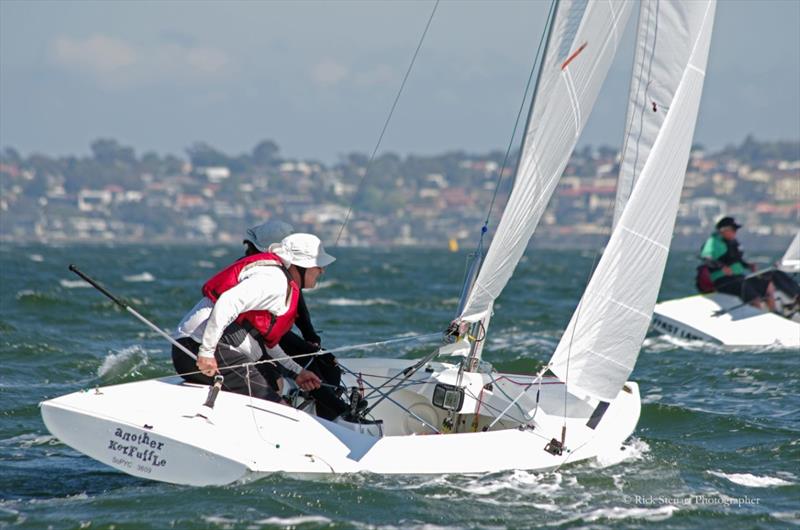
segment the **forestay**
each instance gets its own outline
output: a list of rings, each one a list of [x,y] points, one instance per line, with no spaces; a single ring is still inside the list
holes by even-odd
[[[632,371],[651,318],[660,285],[672,235],[703,86],[715,10],[715,0],[676,3],[669,8],[677,10],[672,17],[662,19],[659,30],[678,39],[682,34],[666,23],[688,26],[694,32],[689,36],[691,45],[682,60],[684,64],[674,98],[668,104],[669,109],[627,203],[612,234],[601,260],[549,364],[549,368],[568,385],[570,392],[582,392],[605,401],[614,399]],[[664,53],[674,54],[674,48],[664,47]]]
[[[476,322],[487,315],[493,302],[502,291],[517,265],[543,213],[590,113],[616,52],[618,44],[634,3],[622,1],[588,2],[584,0],[566,0],[559,3],[551,31],[533,108],[523,143],[521,158],[512,192],[485,260],[460,317],[463,321]]]
[[[613,227],[617,224],[635,183],[643,168],[673,100],[685,66],[701,24],[706,6],[705,2],[648,1],[641,3],[638,25],[633,69],[629,94],[629,99],[614,212]]]
[[[798,231],[781,260],[779,264],[780,269],[786,272],[791,272],[795,273],[800,272],[800,231]]]

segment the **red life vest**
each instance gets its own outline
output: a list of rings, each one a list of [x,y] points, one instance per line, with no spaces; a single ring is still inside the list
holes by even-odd
[[[206,282],[202,289],[203,294],[215,303],[222,294],[239,283],[239,277],[244,269],[254,266],[276,266],[286,274],[288,283],[286,298],[288,309],[283,315],[277,316],[265,310],[256,310],[244,312],[237,317],[236,322],[246,327],[250,325],[260,333],[268,347],[274,347],[280,340],[292,327],[296,318],[300,289],[292,279],[278,256],[272,253],[260,253],[242,258],[219,272]]]

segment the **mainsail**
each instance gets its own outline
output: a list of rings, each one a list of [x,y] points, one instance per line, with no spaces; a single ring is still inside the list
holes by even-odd
[[[462,321],[475,322],[487,316],[495,299],[502,292],[518,263],[544,211],[582,131],[615,55],[620,38],[634,3],[625,1],[589,2],[585,0],[562,0],[555,15],[536,95],[524,141],[514,186],[488,252],[460,317]]]
[[[798,231],[781,260],[779,264],[780,269],[786,272],[800,272],[800,231]]]
[[[715,10],[715,0],[674,2],[669,8],[674,14],[660,19],[660,31],[677,39],[685,38],[677,26],[690,28],[689,47],[679,46],[686,51],[681,60],[683,66],[674,96],[667,104],[668,110],[635,185],[595,272],[550,361],[549,368],[569,386],[570,392],[580,391],[607,402],[614,399],[632,371],[649,324],[660,286],[672,235],[702,92]],[[670,55],[676,53],[676,48],[666,46],[655,49]]]
[[[686,64],[686,59],[691,52],[706,6],[703,2],[647,1],[641,3],[638,25],[633,69],[629,94],[629,100],[616,196],[613,226],[617,224],[635,183],[642,170],[669,110]]]

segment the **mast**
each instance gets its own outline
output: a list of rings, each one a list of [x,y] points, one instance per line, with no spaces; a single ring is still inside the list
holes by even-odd
[[[549,11],[545,29],[544,48],[540,57],[535,79],[534,89],[532,94],[520,143],[517,159],[514,165],[513,173],[515,181],[519,170],[521,157],[529,131],[530,123],[532,119],[533,111],[539,89],[542,71],[546,60],[553,32],[553,27],[560,0],[553,0]],[[487,216],[476,250],[472,256],[472,262],[465,277],[457,312],[457,317],[461,315],[484,261],[485,254],[484,249],[484,237],[488,230],[489,217]],[[491,315],[487,314],[480,322],[473,323],[470,327],[470,333],[474,338],[482,328],[484,340],[474,341],[470,354],[471,362],[473,358],[480,359],[487,331],[489,320]],[[502,179],[502,171],[498,179]]]

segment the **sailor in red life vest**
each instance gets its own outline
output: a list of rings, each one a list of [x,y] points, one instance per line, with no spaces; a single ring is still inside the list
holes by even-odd
[[[291,329],[295,319],[300,288],[314,288],[324,268],[336,259],[326,253],[318,237],[310,234],[292,234],[269,248],[271,252],[254,254],[238,260],[215,275],[203,287],[204,297],[186,316],[178,327],[178,341],[199,355],[195,369],[190,358],[174,347],[173,362],[179,374],[199,370],[203,373],[182,376],[189,381],[210,384],[212,376],[218,372],[225,376],[223,389],[277,402],[280,398],[259,369],[229,367],[260,360],[264,354],[277,360],[286,371],[293,375],[298,386],[304,390],[318,389],[321,381],[316,374],[304,369],[283,352],[278,343],[283,335]]]

